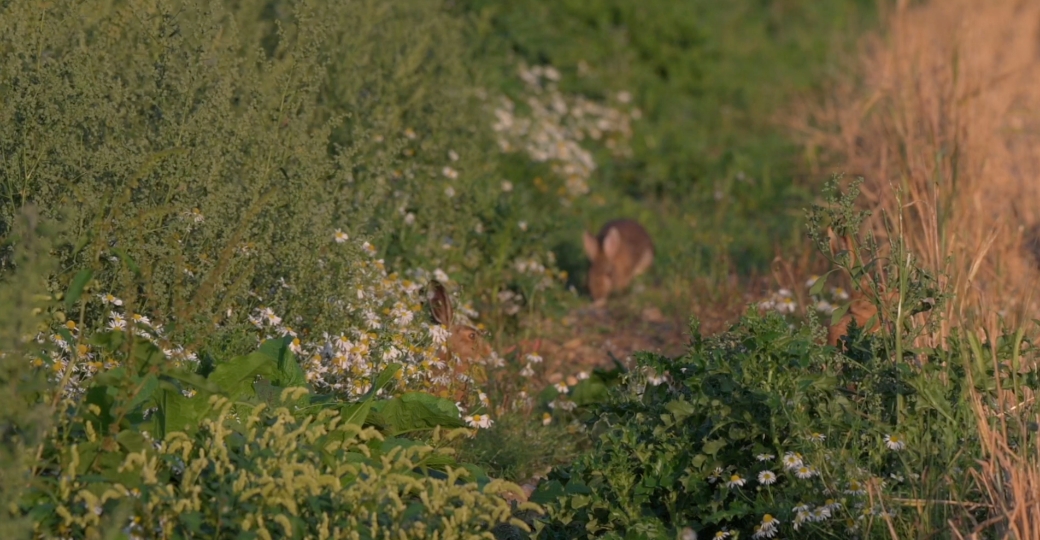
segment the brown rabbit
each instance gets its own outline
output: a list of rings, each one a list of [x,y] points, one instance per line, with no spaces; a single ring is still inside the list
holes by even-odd
[[[836,346],[842,336],[846,336],[851,323],[854,319],[857,327],[868,333],[876,332],[881,326],[881,317],[878,312],[877,306],[873,300],[866,296],[866,291],[871,291],[871,285],[867,276],[862,276],[859,289],[850,292],[851,299],[848,311],[833,325],[829,328],[827,340],[828,345]],[[847,251],[849,255],[850,267],[855,267],[857,259],[855,248],[850,236],[839,237],[832,229],[828,229],[829,245],[832,255],[836,257],[839,252]],[[895,291],[886,291],[884,283],[879,283],[876,290],[885,304],[895,299]]]
[[[433,317],[436,322],[449,330],[449,335],[444,345],[438,354],[440,360],[448,366],[446,371],[456,389],[454,397],[456,401],[461,401],[465,396],[468,384],[462,384],[460,388],[456,384],[462,376],[472,377],[474,373],[473,364],[479,360],[490,355],[491,348],[484,338],[482,331],[471,325],[454,323],[454,312],[451,300],[444,287],[439,281],[434,280],[430,282],[431,288],[429,300]],[[446,387],[442,393],[449,393]]]
[[[595,304],[603,305],[611,292],[626,288],[635,277],[643,273],[651,266],[654,256],[654,246],[649,234],[639,223],[628,219],[611,220],[603,226],[598,235],[594,236],[584,231],[584,249],[591,264],[588,275],[588,287]]]

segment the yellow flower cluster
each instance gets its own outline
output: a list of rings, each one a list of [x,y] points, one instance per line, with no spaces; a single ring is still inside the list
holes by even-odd
[[[171,433],[164,440],[127,455],[117,472],[135,480],[98,485],[78,476],[80,453],[74,445],[59,485],[58,521],[55,532],[78,537],[96,536],[118,502],[131,509],[125,530],[132,537],[168,537],[186,526],[181,517],[188,512],[205,523],[248,531],[267,539],[300,535],[312,538],[493,538],[490,529],[505,522],[527,531],[527,525],[513,517],[506,494],[522,495],[521,487],[497,479],[481,487],[466,480],[467,470],[448,468],[442,480],[415,472],[449,450],[438,447],[468,431],[434,432],[431,445],[397,446],[380,452],[382,437],[375,429],[358,427],[332,410],[296,417],[285,405],[272,410],[263,403],[243,414],[244,424],[233,420],[236,404],[216,395],[210,400],[218,414],[193,434]],[[297,387],[282,392],[283,404],[298,399],[308,391]],[[536,505],[524,503],[521,509],[541,511]],[[174,484],[163,480],[171,475],[180,479]]]

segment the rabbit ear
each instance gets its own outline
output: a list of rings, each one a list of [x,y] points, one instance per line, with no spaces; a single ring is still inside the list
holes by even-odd
[[[847,235],[839,237],[832,228],[828,227],[827,232],[829,239],[829,245],[832,256],[837,257],[841,251],[848,251],[850,266],[855,266],[856,262],[856,256],[851,238]]]
[[[434,319],[437,323],[446,326],[451,326],[453,319],[453,310],[451,302],[442,283],[436,280],[430,281],[431,291],[429,301]]]
[[[621,236],[619,231],[616,227],[612,227],[608,231],[603,240],[603,252],[607,259],[613,259],[619,251],[621,247]]]
[[[595,236],[591,235],[588,231],[584,231],[583,238],[584,249],[588,259],[595,260],[599,255],[600,249],[599,242]]]

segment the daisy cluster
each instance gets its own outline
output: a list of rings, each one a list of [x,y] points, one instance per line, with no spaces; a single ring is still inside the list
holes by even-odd
[[[836,482],[824,478],[820,469],[809,463],[805,456],[798,452],[788,451],[778,458],[776,454],[762,453],[755,456],[755,461],[761,465],[752,472],[743,475],[733,467],[715,467],[706,477],[707,482],[740,497],[748,498],[744,491],[753,488],[758,491],[774,489],[778,483],[783,482],[804,494],[817,494],[820,500],[813,502],[801,502],[790,508],[776,508],[775,514],[790,516],[790,526],[795,532],[813,524],[841,528],[846,535],[856,535],[865,520],[885,516],[885,511],[881,506],[869,504],[866,482],[872,482],[881,489],[904,480],[898,474],[885,478],[872,477],[857,467],[853,478]],[[780,534],[782,521],[772,513],[765,513],[750,535],[755,539],[774,538]],[[884,447],[890,452],[900,452],[906,448],[906,440],[895,434],[886,434],[882,440]],[[736,536],[736,531],[723,526],[712,538],[728,538]],[[813,433],[805,437],[809,443],[819,444],[827,440],[823,434]],[[771,494],[768,499],[775,502],[778,498]]]
[[[89,342],[85,337],[88,333],[74,320],[67,320],[53,332],[36,335],[36,343],[53,345],[48,355],[34,357],[31,362],[34,367],[48,370],[50,381],[61,388],[65,397],[72,398],[82,396],[93,377],[99,373],[119,366],[117,360]],[[146,339],[160,349],[167,358],[176,365],[195,366],[198,361],[197,355],[181,346],[172,344],[166,336],[162,325],[153,322],[147,315],[125,311],[123,300],[111,294],[97,294],[94,298],[106,308],[106,314],[102,330],[130,332],[137,337]]]
[[[407,277],[386,271],[383,261],[374,258],[375,248],[363,241],[360,249],[371,256],[359,262],[358,279],[334,302],[340,302],[349,316],[340,332],[315,335],[300,331],[287,324],[285,316],[269,306],[258,304],[246,318],[256,331],[257,342],[292,336],[290,347],[315,389],[336,394],[349,401],[367,393],[378,374],[392,362],[403,366],[397,374],[396,390],[434,392],[464,384],[473,389],[474,398],[479,394],[469,373],[455,373],[456,359],[444,352],[450,329],[429,320],[422,292],[430,280],[449,281],[448,275],[440,269],[430,272],[415,268]],[[102,371],[116,367],[118,363],[81,339],[81,328],[73,321],[68,321],[53,333],[38,335],[37,341],[54,343],[56,353],[47,358],[39,357],[32,360],[34,367],[50,370],[52,380],[57,383],[64,381],[65,394],[70,397],[81,395],[92,377]],[[198,364],[197,354],[170,343],[161,324],[154,323],[148,316],[128,311],[123,300],[109,293],[95,295],[104,308],[104,329],[128,331],[155,344],[171,362],[190,368]],[[489,427],[492,421],[485,415],[472,415],[466,419],[475,427]],[[336,229],[330,233],[330,242],[344,244],[350,240],[342,230]],[[456,310],[464,316],[475,317],[479,315],[470,305],[462,305]],[[501,365],[503,360],[493,353],[484,365]]]
[[[533,161],[550,163],[554,173],[565,180],[558,193],[565,204],[590,192],[588,181],[596,167],[592,154],[580,144],[585,140],[602,141],[605,147],[617,156],[628,156],[632,153],[628,143],[632,135],[631,122],[641,117],[640,110],[631,107],[632,96],[627,92],[619,92],[613,99],[617,107],[601,104],[580,96],[566,95],[557,88],[562,74],[552,66],[532,66],[520,65],[518,75],[524,83],[525,95],[522,102],[526,107],[521,109],[512,99],[503,97],[493,109],[495,121],[492,127],[496,134],[499,147],[504,152],[525,152]]]
[[[372,382],[385,367],[393,362],[403,365],[397,376],[397,389],[437,393],[445,388],[464,384],[472,388],[474,381],[470,373],[456,373],[456,359],[444,352],[451,330],[428,319],[426,300],[422,294],[431,279],[447,283],[451,279],[441,268],[430,272],[420,268],[411,270],[405,275],[387,272],[383,260],[371,258],[359,263],[359,276],[353,289],[345,292],[340,300],[354,320],[346,323],[341,331],[302,338],[294,329],[284,324],[283,318],[267,307],[259,307],[250,319],[264,339],[293,335],[293,352],[297,355],[310,383],[321,391],[334,393],[352,399],[360,397],[370,390]],[[480,315],[469,305],[461,305],[456,311],[461,315],[474,318]],[[333,242],[342,243],[347,241],[338,230],[333,233]],[[484,363],[496,364],[500,361],[495,354]],[[375,253],[367,242],[362,247],[365,252]],[[474,423],[484,427],[491,424],[479,419]]]
[[[830,287],[825,294],[809,294],[808,302],[811,308],[824,315],[830,315],[842,303],[849,300],[850,295],[843,287]],[[763,311],[775,311],[781,314],[793,314],[797,311],[799,306],[794,294],[790,289],[782,288],[773,292],[766,298],[757,303],[758,308]],[[807,289],[812,289],[820,277],[812,276],[805,284]]]

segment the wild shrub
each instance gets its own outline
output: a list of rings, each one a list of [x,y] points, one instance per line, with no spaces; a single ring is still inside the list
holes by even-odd
[[[29,469],[38,457],[36,450],[47,435],[53,419],[48,408],[41,397],[47,394],[46,374],[35,368],[31,360],[40,358],[48,348],[34,339],[44,322],[39,315],[48,299],[45,276],[54,270],[56,260],[49,254],[55,232],[41,218],[34,207],[25,207],[16,215],[9,236],[10,261],[18,269],[0,272],[0,330],[0,536],[18,538],[24,537],[31,529],[31,522],[15,510],[18,501],[29,485]]]
[[[464,538],[488,537],[495,525],[511,522],[511,508],[501,494],[519,491],[519,487],[489,479],[477,468],[452,459],[449,441],[469,432],[454,403],[416,392],[380,398],[396,381],[402,366],[394,363],[372,380],[371,389],[354,401],[343,401],[311,393],[288,338],[264,342],[258,350],[199,370],[172,365],[151,339],[118,329],[89,337],[101,363],[116,365],[90,379],[81,399],[55,401],[51,406],[57,423],[35,452],[36,460],[21,462],[27,487],[11,508],[32,520],[37,536],[93,536],[118,529],[137,537],[225,537],[252,536],[335,537],[354,532],[362,538],[423,537],[427,534],[456,534]]]
[[[992,375],[964,361],[957,349],[934,356],[923,366],[887,361],[891,349],[877,346],[869,359],[854,359],[817,344],[807,329],[795,331],[776,313],[763,318],[752,312],[727,334],[697,339],[686,356],[675,360],[644,354],[639,364],[654,376],[631,375],[624,388],[600,408],[588,427],[596,437],[595,451],[552,473],[533,498],[550,506],[541,538],[629,537],[650,538],[678,535],[684,527],[709,535],[729,532],[761,538],[795,533],[812,537],[888,535],[887,523],[903,533],[940,528],[960,512],[950,507],[913,503],[930,500],[977,500],[980,493],[962,479],[980,454],[968,392],[984,390]]]
[[[490,131],[475,129],[479,106],[469,98],[469,82],[461,61],[460,25],[437,3],[403,0],[399,2],[213,2],[166,0],[146,6],[105,2],[7,3],[0,14],[0,49],[5,51],[0,80],[0,234],[6,233],[19,206],[35,201],[44,218],[65,224],[60,243],[61,269],[51,291],[63,291],[78,270],[91,270],[88,292],[117,296],[129,313],[145,313],[185,347],[246,350],[255,345],[249,318],[269,307],[294,328],[317,335],[366,325],[353,295],[382,278],[362,268],[370,256],[400,271],[410,268],[444,268],[454,280],[471,281],[469,273],[490,258],[490,244],[474,241],[480,216],[493,213],[497,192],[484,189],[493,164]],[[105,305],[95,301],[85,309],[91,328],[103,325]]]
[[[1037,387],[1037,377],[993,366],[1020,366],[1021,335],[995,335],[987,343],[971,336],[949,340],[943,349],[918,348],[912,338],[923,328],[912,315],[916,306],[943,299],[941,295],[924,298],[937,289],[935,279],[913,267],[913,257],[895,257],[893,264],[859,265],[852,272],[876,274],[885,266],[892,286],[899,291],[898,306],[881,305],[882,332],[868,335],[853,327],[839,350],[821,344],[822,336],[815,322],[797,327],[777,312],[752,310],[726,333],[703,338],[696,323],[691,324],[692,343],[687,354],[675,360],[643,353],[636,368],[604,404],[595,407],[587,426],[596,439],[594,450],[552,473],[532,499],[548,505],[548,518],[540,525],[542,538],[674,538],[690,529],[701,536],[768,538],[793,535],[813,537],[900,537],[987,521],[980,485],[964,479],[983,454],[972,399],[991,401],[1012,392],[1022,404]],[[839,229],[859,221],[847,197],[824,212]],[[1029,424],[1013,424],[1010,439],[1028,438]],[[994,363],[979,361],[992,352]],[[902,253],[898,244],[889,253]]]

